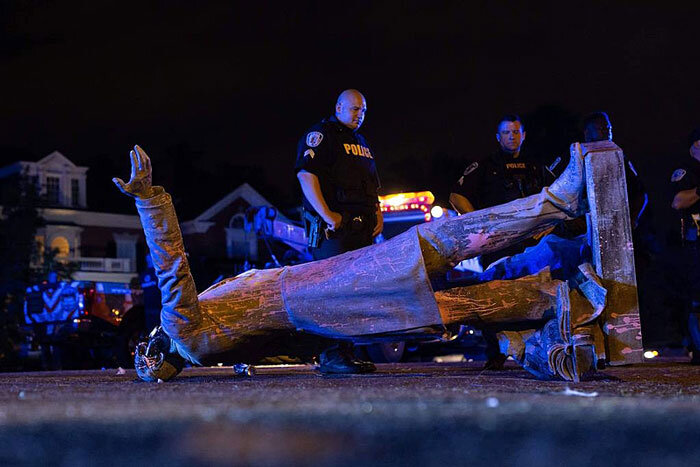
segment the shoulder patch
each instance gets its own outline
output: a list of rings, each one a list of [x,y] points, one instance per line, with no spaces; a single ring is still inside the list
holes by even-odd
[[[686,170],[682,169],[678,169],[673,172],[671,179],[671,182],[677,182],[681,180],[685,175],[686,174]]]
[[[308,133],[306,138],[306,142],[307,146],[311,147],[315,147],[319,146],[323,138],[323,134],[321,132],[315,131],[311,131],[313,132]]]
[[[478,168],[479,166],[478,162],[474,162],[471,164],[464,170],[463,175],[463,176],[467,176],[468,175]]]

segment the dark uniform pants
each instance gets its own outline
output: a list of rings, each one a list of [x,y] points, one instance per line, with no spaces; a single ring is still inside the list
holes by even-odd
[[[688,331],[694,356],[694,361],[700,362],[700,330],[700,241],[688,241],[684,246],[683,251],[683,255],[685,278],[684,290],[685,300],[687,305],[688,327]]]
[[[341,228],[334,232],[330,231],[325,235],[323,235],[321,243],[312,253],[314,260],[325,259],[343,253],[368,246],[373,243],[372,233],[376,224],[376,220],[375,216],[351,216],[346,222],[345,218]]]

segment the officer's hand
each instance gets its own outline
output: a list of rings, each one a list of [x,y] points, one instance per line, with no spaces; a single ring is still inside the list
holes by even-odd
[[[131,161],[131,173],[129,182],[125,183],[122,179],[116,177],[112,179],[116,186],[126,195],[136,198],[148,198],[153,196],[151,163],[149,157],[137,144],[130,153]]]
[[[328,225],[328,229],[331,230],[335,230],[340,227],[340,226],[342,222],[342,215],[338,213],[330,211],[328,215],[324,220]]]
[[[383,215],[380,209],[378,209],[376,215],[376,224],[373,231],[372,236],[373,237],[375,237],[379,235],[383,230],[383,226],[384,222],[383,219]]]

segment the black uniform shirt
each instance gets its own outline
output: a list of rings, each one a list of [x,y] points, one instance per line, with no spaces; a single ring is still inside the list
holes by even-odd
[[[674,171],[671,178],[671,182],[674,196],[681,191],[697,188],[700,184],[700,162],[694,158],[693,158]],[[686,240],[697,240],[698,234],[698,229],[692,217],[693,214],[700,214],[700,200],[681,212],[684,228],[684,236]]]
[[[348,128],[338,121],[336,117],[332,116],[311,127],[298,144],[295,172],[303,170],[318,176],[323,197],[331,210],[338,213],[361,214],[371,215],[375,213],[378,200],[378,191],[380,184],[373,155],[365,138],[359,133]],[[310,212],[316,212],[304,195],[304,207]]]
[[[477,210],[501,204],[539,192],[543,186],[542,170],[521,154],[518,158],[499,150],[488,158],[468,165],[458,180],[452,188],[451,192],[462,195],[468,199]]]

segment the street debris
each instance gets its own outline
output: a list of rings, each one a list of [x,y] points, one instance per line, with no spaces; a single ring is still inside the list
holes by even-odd
[[[566,387],[563,391],[559,392],[552,392],[552,394],[571,396],[585,397],[589,398],[598,396],[598,391],[589,392],[585,392],[576,390]]]

